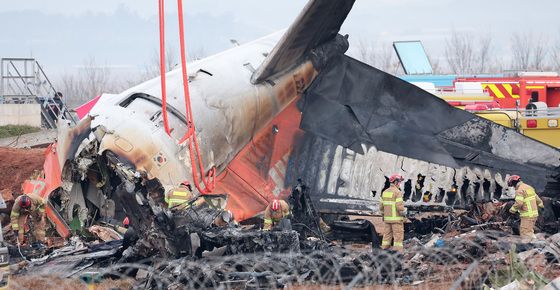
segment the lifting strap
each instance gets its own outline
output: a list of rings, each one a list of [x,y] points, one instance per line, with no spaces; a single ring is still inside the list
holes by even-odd
[[[186,61],[186,50],[184,38],[183,7],[182,0],[177,0],[178,8],[179,32],[183,85],[187,125],[187,131],[183,137],[179,140],[179,144],[183,144],[184,142],[188,142],[194,185],[202,195],[213,192],[215,185],[215,177],[216,171],[215,166],[211,168],[206,176],[204,176],[205,172],[196,136],[195,124],[192,113],[190,97],[188,85],[188,79]],[[166,78],[165,59],[165,52],[164,17],[164,7],[165,5],[164,0],[159,0],[159,21],[160,43],[160,63],[162,102],[162,112],[165,132],[171,137],[171,131],[167,114]],[[198,170],[200,170],[200,178],[205,187],[202,187],[199,181],[199,177]]]

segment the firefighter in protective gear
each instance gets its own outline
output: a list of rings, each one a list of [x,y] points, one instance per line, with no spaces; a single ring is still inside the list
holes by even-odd
[[[381,198],[381,202],[383,210],[383,218],[385,225],[385,229],[382,241],[382,249],[387,249],[391,246],[391,242],[393,242],[393,249],[397,251],[403,251],[404,227],[404,216],[406,212],[403,200],[403,195],[399,188],[400,183],[404,180],[402,176],[395,174],[389,177],[390,187],[383,192]]]
[[[264,225],[263,230],[270,231],[274,226],[278,225],[283,218],[287,218],[290,214],[290,210],[289,206],[287,202],[283,200],[274,200],[266,207],[264,214]]]
[[[41,197],[33,195],[25,195],[25,194],[16,198],[10,216],[12,229],[17,236],[20,244],[24,244],[25,231],[29,228],[26,222],[29,222],[28,218],[32,220],[33,224],[33,235],[37,242],[45,243],[45,228],[46,224],[45,217],[45,203]]]
[[[520,236],[525,239],[535,239],[536,237],[534,233],[534,226],[538,216],[538,208],[544,208],[543,202],[536,193],[533,187],[522,182],[520,176],[516,175],[512,175],[508,180],[508,187],[515,187],[515,203],[510,209],[510,213],[514,214],[519,212],[521,221],[520,224]]]
[[[188,208],[188,204],[195,196],[192,191],[192,188],[189,181],[183,181],[178,187],[171,190],[165,195],[165,201],[167,204],[169,209],[177,209],[179,210]]]

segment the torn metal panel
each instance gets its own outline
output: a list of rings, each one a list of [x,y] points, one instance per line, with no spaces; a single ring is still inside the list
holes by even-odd
[[[362,153],[362,144],[374,145],[382,151],[452,167],[458,167],[452,155],[447,152],[446,144],[442,144],[441,139],[468,147],[474,152],[483,151],[504,159],[538,165],[550,168],[560,166],[560,154],[558,150],[467,112],[450,106],[444,101],[402,80],[346,56],[333,60],[308,89],[302,102],[303,117],[302,128],[336,142],[357,152]]]
[[[460,208],[467,206],[471,202],[511,197],[506,183],[508,175],[493,168],[472,165],[456,168],[449,167],[379,151],[372,147],[367,148],[364,154],[357,153],[311,133],[307,132],[292,154],[289,170],[293,175],[299,177],[309,188],[309,194],[318,211],[326,213],[365,215],[379,214],[379,198],[382,191],[388,187],[387,177],[396,172],[402,175],[406,180],[401,185],[406,205],[410,207],[437,206],[443,209],[451,207]]]
[[[83,270],[95,264],[99,267],[106,266],[111,263],[118,251],[122,243],[121,241],[113,241],[88,247],[78,247],[70,246],[60,249],[54,251],[48,255],[46,255],[39,259],[33,260],[26,270],[34,275],[39,275],[63,277],[69,277],[74,276]]]
[[[88,117],[83,119],[75,126],[71,128],[69,123],[65,122],[60,122],[57,129],[57,146],[59,166],[62,169],[64,166],[66,161],[73,159],[82,141],[87,138],[91,131],[91,119],[92,118]]]
[[[63,216],[66,220],[71,221],[75,218],[79,219],[81,227],[83,227],[88,217],[88,209],[85,203],[84,193],[82,191],[81,184],[75,182],[72,187],[71,191],[66,194],[62,194],[63,198],[62,204],[65,211]]]

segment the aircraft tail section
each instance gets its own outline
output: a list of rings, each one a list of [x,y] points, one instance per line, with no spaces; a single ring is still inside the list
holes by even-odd
[[[356,0],[311,0],[306,6],[259,68],[254,74],[252,78],[252,83],[259,83],[271,77],[294,67],[302,61],[310,50],[319,46],[335,38],[353,5]]]

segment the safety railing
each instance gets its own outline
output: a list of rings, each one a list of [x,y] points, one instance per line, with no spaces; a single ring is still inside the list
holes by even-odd
[[[523,117],[546,118],[552,118],[550,117],[556,118],[560,118],[560,107],[555,108],[535,109],[526,109],[520,110],[520,112]]]
[[[514,112],[518,112],[520,117],[523,118],[530,118],[534,119],[543,118],[560,118],[560,107],[548,107],[550,108],[536,109],[504,109],[500,108],[488,111],[492,111]]]
[[[44,127],[51,128],[56,128],[56,120],[59,118],[68,120],[72,124],[76,124],[76,119],[70,113],[62,100],[58,100],[53,97],[57,94],[57,91],[39,63],[34,58],[2,58],[0,61],[0,103],[5,104],[26,104],[39,103],[41,106],[42,119]]]

